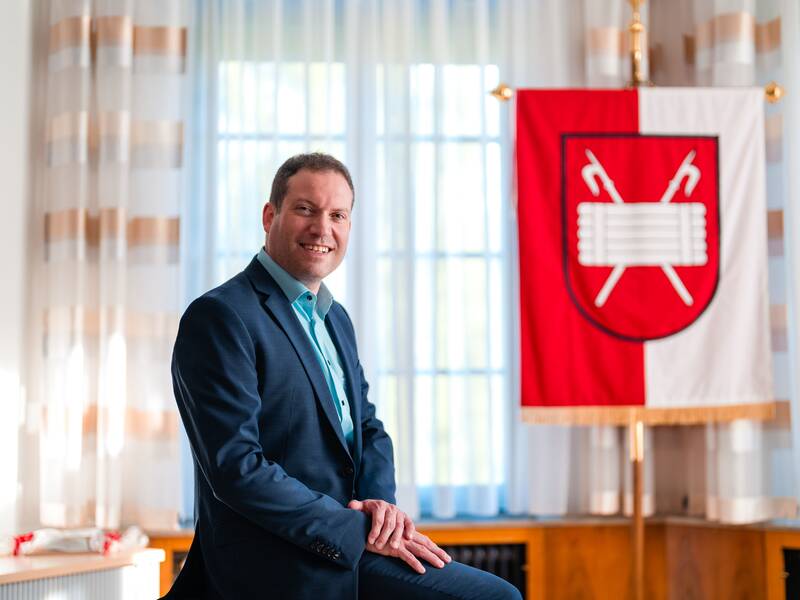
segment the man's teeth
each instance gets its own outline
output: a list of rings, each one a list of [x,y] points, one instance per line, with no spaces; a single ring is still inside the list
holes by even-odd
[[[327,253],[331,250],[328,247],[315,245],[303,244],[303,247],[308,250],[315,252],[323,253]]]

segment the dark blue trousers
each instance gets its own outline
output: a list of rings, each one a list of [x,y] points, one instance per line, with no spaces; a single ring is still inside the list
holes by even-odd
[[[521,594],[513,585],[494,575],[454,561],[438,569],[423,562],[426,572],[421,575],[412,570],[408,565],[399,559],[386,557],[365,551],[359,563],[359,600],[521,600]]]

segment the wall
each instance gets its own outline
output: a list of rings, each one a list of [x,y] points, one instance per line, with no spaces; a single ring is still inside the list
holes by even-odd
[[[21,422],[23,394],[22,378],[24,337],[26,318],[26,286],[25,259],[27,253],[29,168],[29,96],[31,65],[31,4],[25,1],[14,1],[3,4],[3,16],[0,20],[0,132],[0,244],[2,255],[0,262],[0,383],[0,534],[16,531],[18,523],[19,503],[18,465],[19,431]]]

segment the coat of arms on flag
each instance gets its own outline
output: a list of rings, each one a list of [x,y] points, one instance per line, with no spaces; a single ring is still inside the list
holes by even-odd
[[[740,410],[742,416],[759,415],[772,401],[766,274],[766,219],[762,90],[710,90],[667,88],[618,91],[522,90],[517,95],[517,151],[522,383],[523,413],[545,422],[541,409],[563,408],[630,407],[682,411]]]
[[[581,313],[592,323],[611,335],[638,341],[661,338],[674,334],[692,324],[711,302],[716,288],[719,270],[719,228],[717,170],[717,138],[710,136],[648,136],[624,134],[563,134],[562,139],[562,213],[565,280],[571,298]]]

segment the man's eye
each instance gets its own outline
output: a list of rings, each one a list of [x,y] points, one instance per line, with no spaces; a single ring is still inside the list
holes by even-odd
[[[300,206],[296,208],[297,212],[299,212],[303,214],[308,214],[312,211],[309,207],[305,206]]]
[[[345,213],[334,213],[333,215],[333,219],[337,221],[342,221],[346,220],[347,216]]]

